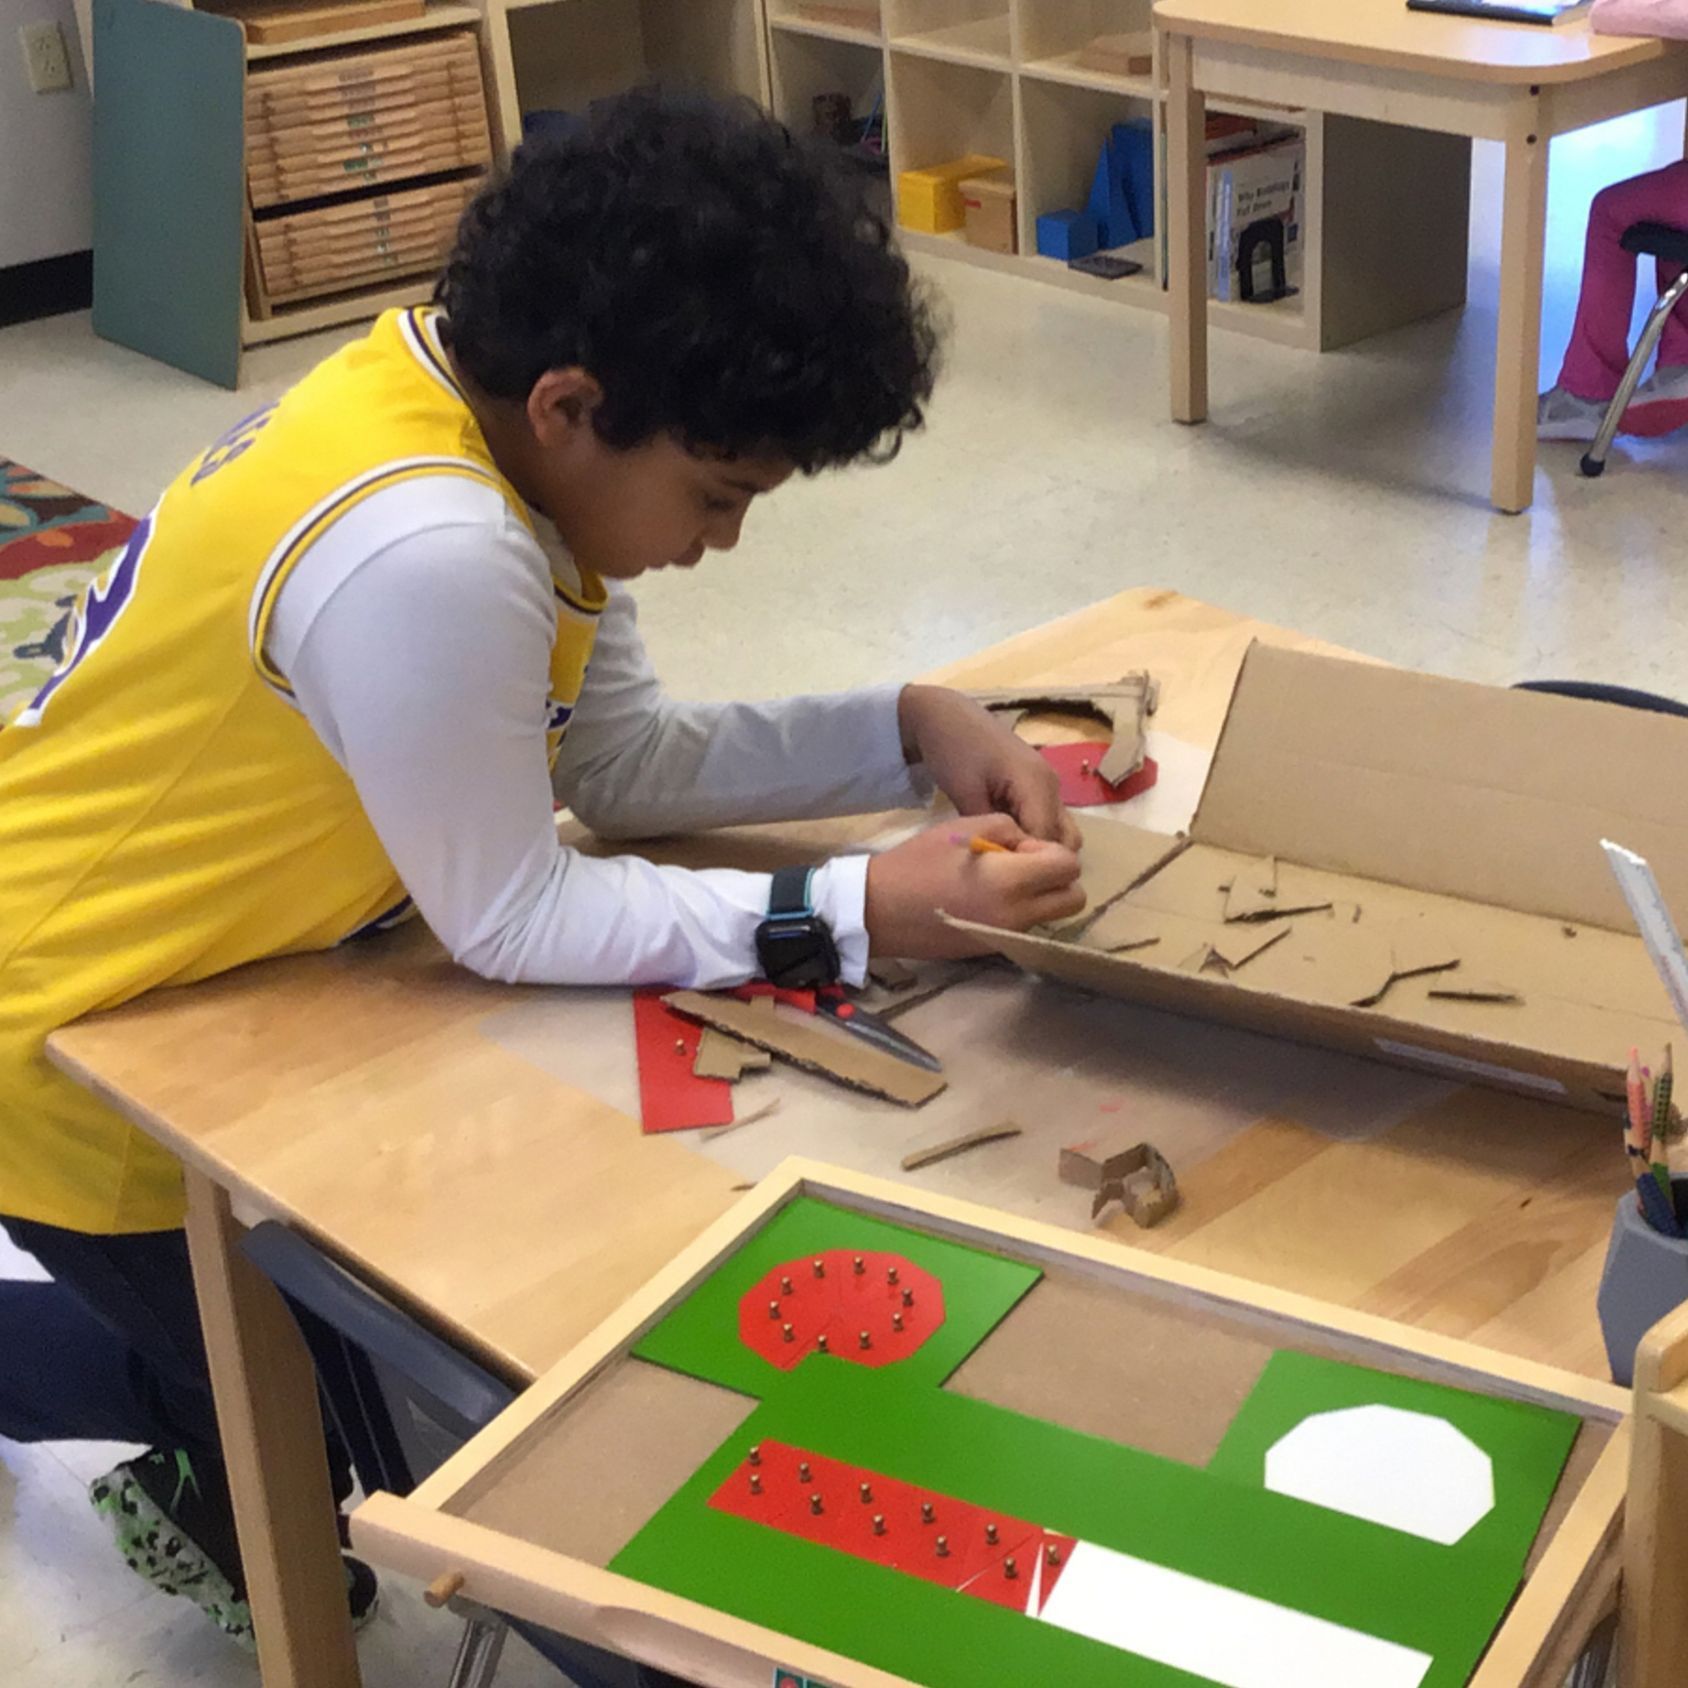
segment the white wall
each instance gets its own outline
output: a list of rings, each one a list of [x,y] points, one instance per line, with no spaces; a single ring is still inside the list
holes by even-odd
[[[0,268],[88,248],[91,242],[91,104],[87,71],[72,0],[0,0]],[[36,95],[30,88],[18,31],[23,25],[48,20],[60,22],[70,59],[74,87],[69,91]]]

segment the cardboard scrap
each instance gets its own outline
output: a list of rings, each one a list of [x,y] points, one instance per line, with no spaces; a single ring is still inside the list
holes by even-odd
[[[663,1003],[680,1013],[735,1036],[804,1069],[907,1106],[918,1106],[945,1089],[947,1081],[941,1076],[872,1047],[856,1038],[831,1034],[814,1025],[784,1017],[733,996],[685,990],[663,996]]]
[[[1109,785],[1119,785],[1144,764],[1146,719],[1158,706],[1159,684],[1145,671],[1126,674],[1118,682],[1032,690],[1016,688],[971,691],[967,694],[989,710],[1016,712],[1016,718],[1038,710],[1084,715],[1106,723],[1114,737],[1096,770]]]
[[[1405,921],[1387,929],[1393,960],[1393,978],[1401,979],[1449,971],[1460,966],[1460,950],[1447,937],[1416,921]]]
[[[706,1027],[699,1040],[692,1071],[700,1078],[722,1079],[735,1083],[745,1070],[764,1070],[771,1065],[771,1055],[723,1032]]]
[[[1215,955],[1210,943],[1204,941],[1195,949],[1184,956],[1177,965],[1179,971],[1190,972],[1202,972]]]
[[[1523,1001],[1522,996],[1507,986],[1490,981],[1462,980],[1457,975],[1452,978],[1432,980],[1427,993],[1432,998],[1460,1001],[1518,1004]]]
[[[1169,836],[1122,822],[1078,814],[1074,816],[1082,834],[1080,885],[1087,898],[1085,910],[1069,920],[1049,925],[1048,934],[1071,942],[1089,931],[1110,908],[1189,845],[1186,835]]]
[[[1022,1135],[1022,1129],[1011,1122],[1004,1122],[994,1126],[982,1128],[951,1138],[922,1150],[915,1151],[904,1157],[900,1164],[903,1171],[918,1170],[989,1143]]]
[[[1211,945],[1212,955],[1222,962],[1228,971],[1234,972],[1276,943],[1289,936],[1293,928],[1285,923],[1263,933],[1257,929],[1227,935],[1223,938],[1214,940]]]
[[[895,958],[870,958],[867,969],[868,976],[876,984],[889,991],[895,992],[904,990],[914,985],[919,977],[918,972],[906,962]]]
[[[1110,1203],[1118,1201],[1135,1224],[1150,1229],[1180,1204],[1174,1171],[1163,1155],[1151,1143],[1141,1142],[1128,1149],[1105,1158],[1095,1157],[1086,1145],[1067,1147],[1060,1152],[1058,1171],[1061,1182],[1094,1192],[1092,1219],[1098,1220]]]
[[[1285,882],[1276,857],[1267,857],[1236,873],[1225,889],[1224,919],[1228,922],[1268,921],[1289,916],[1332,910],[1331,899],[1313,886],[1298,887]]]

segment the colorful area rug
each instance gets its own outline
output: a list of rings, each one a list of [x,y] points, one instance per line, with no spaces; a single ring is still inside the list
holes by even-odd
[[[33,696],[61,657],[70,608],[78,591],[126,540],[136,520],[0,457],[0,725]]]

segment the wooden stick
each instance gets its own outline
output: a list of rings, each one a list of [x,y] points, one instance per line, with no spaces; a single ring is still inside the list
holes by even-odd
[[[917,1170],[947,1159],[988,1143],[1022,1135],[1022,1128],[1007,1121],[994,1126],[983,1128],[952,1138],[904,1157],[900,1164],[903,1171]]]

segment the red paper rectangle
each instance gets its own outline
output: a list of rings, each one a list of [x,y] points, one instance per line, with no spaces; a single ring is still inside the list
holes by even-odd
[[[663,986],[634,991],[633,1004],[643,1132],[648,1134],[733,1123],[732,1086],[727,1080],[697,1077],[692,1068],[704,1028],[669,1009],[660,998],[673,987]]]

